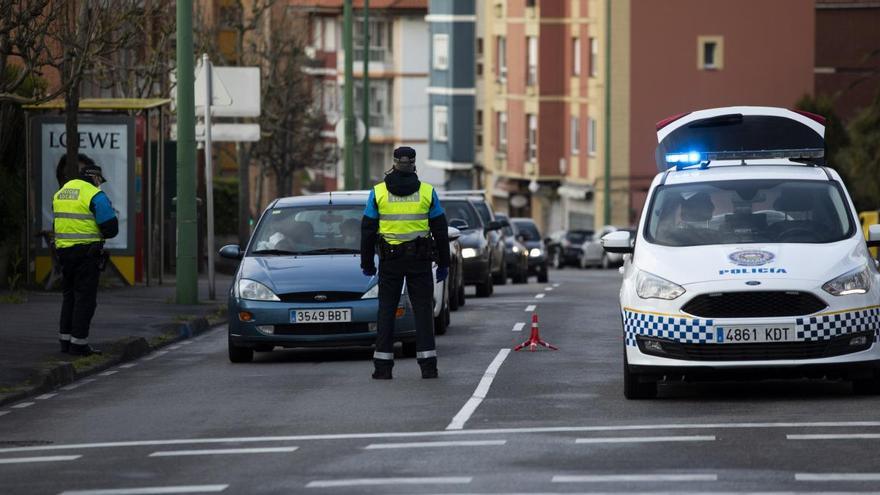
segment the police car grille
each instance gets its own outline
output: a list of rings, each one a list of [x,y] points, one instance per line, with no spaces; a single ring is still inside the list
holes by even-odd
[[[682,310],[687,313],[702,318],[745,318],[801,316],[815,313],[826,308],[827,304],[811,293],[791,291],[749,291],[698,295],[683,306]]]
[[[647,354],[675,359],[698,361],[747,361],[801,359],[814,359],[838,356],[865,350],[873,344],[873,335],[869,332],[862,334],[852,334],[821,341],[772,343],[732,344],[687,344],[663,340],[661,344],[664,352],[657,352],[647,348],[643,344],[644,340],[640,338],[639,343],[640,350]],[[865,343],[857,346],[850,345],[851,339],[858,335],[866,335]]]
[[[302,324],[295,324],[275,325],[274,335],[300,335],[304,336],[317,335],[331,335],[350,334],[365,333],[369,332],[368,324],[361,322],[354,322],[350,323],[324,323]]]
[[[363,296],[363,292],[328,291],[318,291],[316,292],[303,292],[280,294],[279,297],[282,302],[299,302],[303,303],[330,302],[334,302],[358,300]]]

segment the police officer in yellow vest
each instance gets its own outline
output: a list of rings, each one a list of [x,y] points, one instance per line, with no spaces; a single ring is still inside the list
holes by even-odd
[[[395,316],[404,281],[413,307],[417,334],[416,339],[417,360],[421,369],[422,378],[437,378],[438,374],[433,324],[433,291],[432,258],[436,256],[438,282],[447,278],[450,261],[446,216],[432,185],[419,181],[415,165],[416,151],[409,147],[399,147],[394,152],[392,169],[386,173],[384,181],[373,188],[369,196],[362,221],[361,252],[361,267],[364,275],[373,277],[377,272],[374,259],[377,246],[379,257],[379,309],[377,335],[374,356],[374,379],[391,379],[393,364],[393,339]]]
[[[83,356],[101,353],[91,347],[88,341],[90,323],[96,307],[96,298],[103,253],[103,240],[114,237],[118,234],[118,220],[108,197],[99,187],[105,181],[100,167],[87,155],[78,154],[79,177],[66,182],[54,196],[53,201],[55,248],[62,268],[63,303],[61,313],[59,338],[62,352]]]

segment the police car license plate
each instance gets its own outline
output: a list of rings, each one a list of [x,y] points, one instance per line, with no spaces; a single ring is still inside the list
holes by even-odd
[[[797,341],[796,328],[792,325],[752,325],[748,326],[716,326],[716,343],[727,344],[756,343],[790,342]]]
[[[299,324],[312,323],[328,323],[351,322],[351,308],[333,308],[331,309],[306,309],[290,310],[290,322]]]

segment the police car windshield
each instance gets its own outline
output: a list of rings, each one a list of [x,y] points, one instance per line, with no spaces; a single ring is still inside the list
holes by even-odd
[[[455,219],[459,219],[465,221],[468,225],[469,229],[481,228],[483,225],[477,212],[471,203],[466,200],[447,200],[441,200],[448,221]]]
[[[689,246],[748,243],[827,243],[839,241],[852,236],[855,228],[840,187],[835,183],[827,181],[753,180],[738,180],[661,186],[655,192],[645,230],[645,237],[650,242],[667,246]]]
[[[360,230],[361,218],[363,214],[363,206],[343,205],[337,206],[321,205],[317,206],[275,208],[266,213],[255,231],[250,254],[261,255],[271,255],[290,254],[307,255],[360,253]]]

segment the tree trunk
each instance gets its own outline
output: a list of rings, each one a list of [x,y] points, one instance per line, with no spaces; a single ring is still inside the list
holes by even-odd
[[[69,89],[65,93],[65,124],[66,146],[66,162],[65,171],[66,181],[79,176],[79,166],[77,158],[79,150],[78,123],[78,112],[80,96],[79,88],[80,84],[76,82],[71,84]]]

